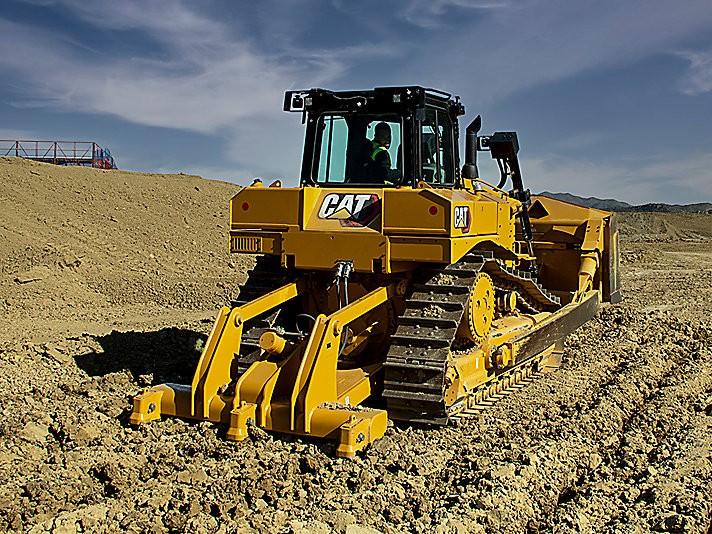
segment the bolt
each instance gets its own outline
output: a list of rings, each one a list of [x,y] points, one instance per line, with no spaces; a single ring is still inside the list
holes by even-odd
[[[365,436],[363,433],[359,433],[359,434],[356,439],[356,442],[359,443],[363,442],[365,440]]]
[[[156,410],[156,405],[155,403],[151,403],[148,408],[147,413],[149,414]]]

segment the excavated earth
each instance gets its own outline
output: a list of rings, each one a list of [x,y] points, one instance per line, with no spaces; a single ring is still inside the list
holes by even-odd
[[[500,400],[476,417],[440,429],[393,424],[384,438],[353,459],[335,459],[333,443],[254,431],[242,444],[225,441],[220,425],[168,419],[133,429],[128,423],[132,396],[148,385],[166,381],[188,383],[216,310],[235,296],[253,260],[226,253],[227,202],[239,187],[186,175],[159,175],[58,167],[11,158],[0,160],[0,532],[383,533],[664,532],[709,534],[712,511],[712,216],[634,213],[621,216],[623,304],[605,306],[598,316],[569,337],[562,367]]]

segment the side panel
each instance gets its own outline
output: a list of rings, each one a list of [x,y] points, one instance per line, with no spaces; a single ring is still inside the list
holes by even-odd
[[[450,201],[432,189],[416,189],[405,188],[385,191],[385,196],[383,218],[383,230],[385,234],[447,235],[448,235],[451,222],[451,212]]]
[[[615,304],[622,301],[620,278],[620,268],[619,264],[620,260],[619,235],[617,227],[617,216],[614,212],[608,221],[604,236],[606,244],[606,248],[603,255],[603,296],[604,300]]]
[[[284,229],[298,226],[300,221],[300,189],[296,188],[256,187],[246,187],[231,199],[230,210],[230,229],[248,228],[255,229]]]

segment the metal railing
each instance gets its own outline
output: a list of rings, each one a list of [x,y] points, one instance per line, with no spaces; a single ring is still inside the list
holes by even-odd
[[[15,156],[58,165],[71,165],[107,169],[117,169],[116,165],[110,151],[93,142],[58,141],[0,140],[0,156]]]

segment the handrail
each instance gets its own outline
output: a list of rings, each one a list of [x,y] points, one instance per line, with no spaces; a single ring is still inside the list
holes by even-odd
[[[96,142],[80,141],[46,141],[24,140],[0,140],[0,156],[14,156],[59,165],[69,165],[86,166],[105,169],[117,169],[116,164],[109,150],[101,147]]]

